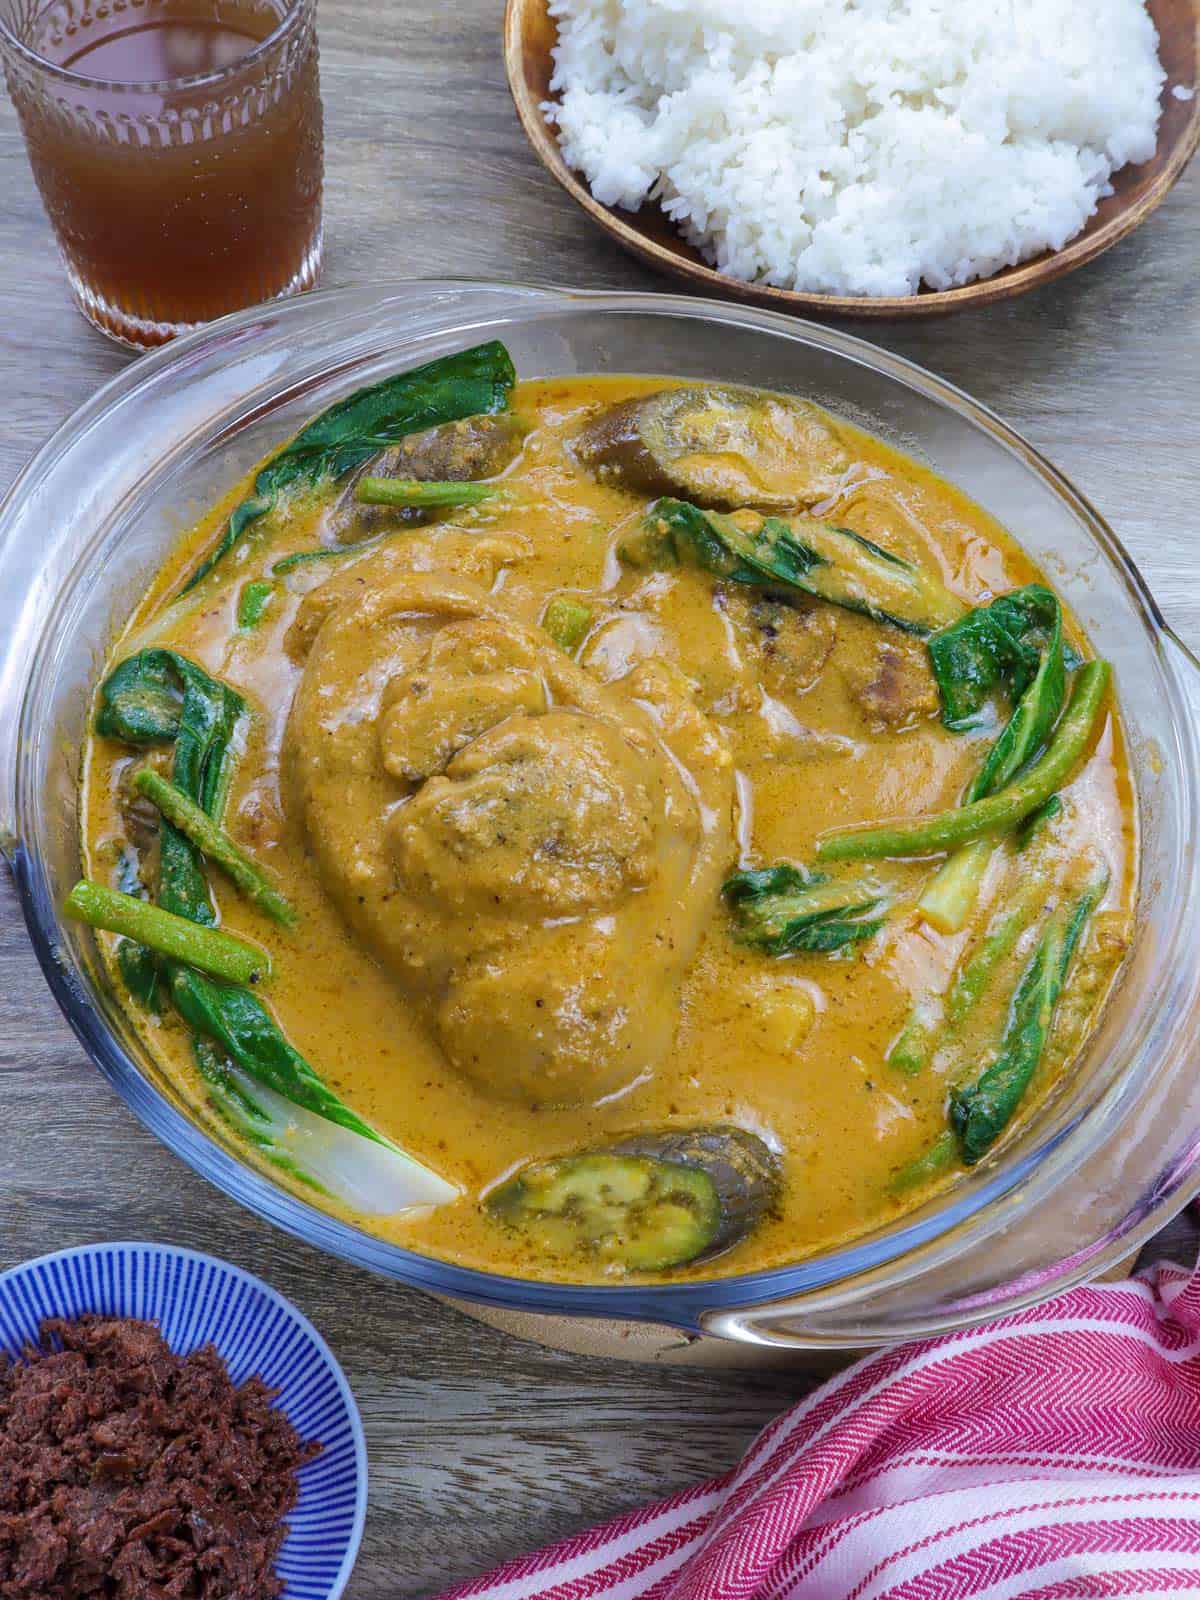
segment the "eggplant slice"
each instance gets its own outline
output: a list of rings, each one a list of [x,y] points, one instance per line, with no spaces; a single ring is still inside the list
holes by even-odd
[[[834,494],[851,460],[826,415],[808,401],[744,388],[691,386],[660,391],[612,407],[590,422],[573,444],[577,461],[599,477],[643,494],[680,496],[706,508],[780,510],[810,507]]]
[[[486,1208],[498,1221],[524,1232],[540,1250],[559,1257],[585,1253],[613,1267],[631,1271],[659,1271],[709,1259],[738,1244],[777,1203],[780,1185],[779,1163],[762,1140],[742,1128],[721,1125],[684,1130],[671,1129],[634,1135],[604,1148],[530,1164],[487,1196]]]
[[[504,470],[519,453],[523,439],[520,425],[511,413],[477,415],[408,435],[355,470],[345,481],[325,515],[324,528],[340,543],[356,542],[397,524],[421,524],[440,513],[423,509],[370,506],[355,500],[358,482],[365,476],[409,479],[424,482],[459,482],[487,480]]]

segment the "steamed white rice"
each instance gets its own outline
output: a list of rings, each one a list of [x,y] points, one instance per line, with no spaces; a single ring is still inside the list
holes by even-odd
[[[557,122],[563,153],[603,203],[633,209],[656,197],[687,238],[720,270],[740,278],[808,291],[880,296],[957,286],[1065,243],[1084,227],[1118,167],[1150,158],[1155,148],[1162,83],[1156,32],[1140,0],[551,0],[559,31],[553,87],[562,99],[546,113]]]

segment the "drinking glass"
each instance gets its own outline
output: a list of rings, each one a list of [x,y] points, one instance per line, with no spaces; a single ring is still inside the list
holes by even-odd
[[[228,312],[314,286],[320,271],[323,149],[314,0],[0,0],[0,52],[36,179],[79,309],[95,326],[129,345],[143,350]]]

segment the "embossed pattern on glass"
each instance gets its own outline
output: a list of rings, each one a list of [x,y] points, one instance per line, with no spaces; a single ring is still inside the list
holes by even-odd
[[[313,286],[321,263],[322,124],[313,0],[6,0],[0,0],[0,51],[34,172],[79,308],[98,328],[140,349],[226,313]]]

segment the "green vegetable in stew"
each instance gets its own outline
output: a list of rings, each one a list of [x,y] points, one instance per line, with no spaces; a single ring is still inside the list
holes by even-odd
[[[372,1138],[310,1110],[242,1070],[217,1043],[204,1035],[193,1038],[193,1057],[211,1109],[241,1138],[255,1148],[262,1158],[309,1188],[341,1198],[360,1211],[393,1211],[402,1205],[437,1205],[455,1198],[456,1189],[378,1136]]]
[[[116,949],[118,969],[131,997],[154,1015],[162,1014],[166,1001],[164,977],[161,964],[154,952],[142,944],[128,938],[121,938]]]
[[[867,880],[840,882],[809,873],[794,865],[785,863],[767,868],[738,870],[727,879],[722,889],[739,939],[774,956],[838,952],[874,936],[883,925],[883,919],[867,917],[884,899],[879,885]]]
[[[67,916],[96,928],[122,934],[143,948],[234,983],[261,982],[270,975],[270,961],[264,952],[229,934],[168,911],[138,897],[127,895],[89,880],[79,880],[63,902]]]
[[[211,816],[223,810],[236,756],[236,743],[247,709],[242,697],[185,657],[166,649],[146,649],[120,663],[100,685],[95,725],[98,734],[136,745],[173,744],[173,782]],[[198,854],[186,836],[165,820],[160,835],[159,903],[167,910],[201,923],[215,925],[216,916]]]
[[[256,627],[262,619],[272,600],[275,592],[275,586],[266,580],[255,580],[246,584],[239,595],[237,618],[237,625],[240,630],[248,631]]]
[[[821,501],[836,491],[851,460],[830,419],[808,400],[740,387],[707,384],[675,387],[640,396],[607,408],[589,422],[573,444],[576,460],[603,479],[648,495],[675,494],[706,507],[792,510]]]
[[[953,1133],[949,1129],[930,1146],[896,1172],[888,1187],[890,1193],[899,1196],[938,1178],[954,1166],[959,1157],[958,1141]]]
[[[581,602],[566,596],[557,596],[549,601],[541,618],[541,626],[560,647],[567,652],[573,654],[582,642],[591,626],[593,615],[591,608]]]
[[[124,659],[104,680],[98,694],[94,731],[102,736],[136,745],[177,743],[176,759],[199,789],[202,804],[215,804],[223,791],[235,729],[246,710],[244,698],[187,658],[167,649],[151,648]]]
[[[265,1159],[301,1183],[323,1193],[325,1187],[296,1160],[286,1144],[286,1132],[263,1104],[262,1096],[241,1079],[224,1054],[208,1038],[194,1037],[192,1041],[193,1058],[199,1075],[206,1087],[209,1104],[234,1131],[258,1150]]]
[[[988,868],[996,849],[996,841],[990,837],[983,837],[965,845],[949,856],[932,875],[918,902],[918,909],[925,921],[942,933],[957,933],[965,926],[977,901]]]
[[[1058,675],[1062,669],[1053,659],[1062,653],[1061,605],[1050,590],[1036,583],[1006,593],[984,606],[977,607],[929,639],[930,660],[942,700],[942,723],[952,731],[965,731],[978,726],[986,704],[997,690],[1004,690],[1015,707],[1040,674]]]
[[[212,1039],[229,1058],[252,1078],[291,1101],[376,1143],[388,1143],[327,1087],[304,1058],[287,1041],[262,1003],[242,986],[218,983],[187,967],[177,965],[170,974],[171,993],[177,1009],[196,1034]]]
[[[389,535],[381,535],[353,544],[334,546],[323,546],[313,549],[295,552],[274,562],[270,570],[273,576],[284,576],[296,569],[314,563],[361,556],[365,552],[377,547]]]
[[[1054,912],[1018,985],[998,1058],[969,1086],[956,1089],[951,1094],[950,1122],[960,1144],[962,1159],[968,1166],[977,1163],[1007,1128],[1046,1051],[1060,995],[1087,922],[1106,890],[1107,872],[1097,874],[1079,897]]]
[[[915,1003],[900,1033],[890,1048],[886,1058],[888,1066],[909,1076],[917,1076],[922,1072],[933,1054],[938,1034],[941,1017],[940,1003],[934,995],[925,994]]]
[[[480,504],[494,497],[499,491],[495,486],[467,481],[448,481],[442,482],[372,476],[364,476],[358,481],[355,491],[355,500],[367,505],[422,509],[450,508]]]
[[[452,1198],[454,1189],[376,1131],[327,1087],[307,1061],[290,1045],[265,1007],[240,983],[265,973],[265,956],[211,926],[216,917],[199,851],[191,838],[164,815],[160,836],[158,907],[108,890],[103,893],[129,903],[122,914],[142,917],[117,928],[137,943],[117,959],[131,994],[157,1001],[160,986],[149,974],[158,965],[164,987],[196,1038],[211,1040],[231,1063],[265,1091],[388,1152],[396,1208]],[[96,722],[98,732],[136,745],[174,742],[172,791],[203,813],[212,828],[203,837],[213,844],[228,791],[236,733],[246,710],[243,698],[185,658],[166,651],[144,651],[120,664],[101,685]],[[252,952],[257,964],[246,969],[209,960],[214,940]],[[354,1157],[340,1150],[341,1170],[348,1174]],[[168,926],[176,943],[163,943],[162,926]],[[81,908],[95,903],[91,885]],[[336,1187],[337,1160],[327,1186]],[[234,981],[216,982],[205,972]],[[160,800],[167,792],[152,784]]]
[[[779,1161],[760,1137],[730,1123],[710,1126],[653,1131],[627,1136],[611,1147],[613,1153],[643,1156],[703,1170],[713,1179],[721,1204],[721,1224],[705,1255],[716,1255],[746,1238],[777,1203],[781,1182]]]
[[[960,617],[966,607],[934,577],[855,532],[810,519],[760,518],[757,513],[719,514],[679,500],[661,499],[649,508],[639,533],[626,540],[619,554],[634,566],[693,565],[732,582],[755,585],[783,585],[923,637]]]
[[[1000,909],[977,934],[958,967],[945,1002],[935,994],[923,994],[914,1005],[906,1023],[888,1055],[889,1064],[911,1075],[918,1073],[944,1041],[945,1033],[960,1030],[1003,962],[1012,954],[1024,933],[1036,923],[1055,890],[1056,862],[1051,850],[1042,847],[1023,860],[1013,860],[996,896]],[[951,860],[961,859],[976,846],[968,846]],[[989,851],[993,848],[987,840],[981,842]]]
[[[963,804],[969,805],[1005,788],[1048,741],[1066,698],[1066,668],[1060,603],[1050,591],[1036,584],[1000,597],[932,637],[928,646],[942,698],[944,719],[952,728],[970,725],[984,694],[1001,682],[1015,699],[1012,716],[968,790]],[[952,855],[935,874],[918,904],[926,919],[943,932],[957,932],[966,924],[993,850],[988,840],[978,840]],[[1034,658],[1038,663],[1031,679],[1027,675]]]
[[[952,1028],[960,1028],[985,992],[998,968],[1015,949],[1022,936],[1037,920],[1047,901],[1048,885],[1041,871],[1021,881],[1013,898],[1006,898],[1003,907],[970,950],[955,976],[947,1004],[947,1020]]]
[[[314,487],[340,478],[404,436],[447,422],[506,409],[516,379],[511,359],[503,344],[492,341],[389,378],[348,396],[314,418],[257,475],[252,493],[237,506],[214,550],[203,560],[183,588],[185,593],[202,580],[243,538],[249,527],[276,507],[284,491]]]
[[[150,768],[142,768],[134,775],[133,788],[152,802],[166,819],[173,825],[205,856],[220,866],[250,902],[274,920],[288,926],[294,925],[297,917],[289,902],[271,883],[266,875],[208,815],[181,789]]]
[[[601,1260],[631,1270],[663,1270],[693,1260],[709,1247],[720,1225],[720,1204],[713,1181],[704,1171],[646,1157],[597,1152],[532,1164],[491,1194],[487,1206],[495,1218],[526,1233],[547,1253],[562,1257],[585,1251]]]
[[[1071,700],[1043,756],[1001,792],[954,810],[906,820],[831,831],[818,840],[816,853],[821,860],[857,860],[926,855],[1011,829],[1044,804],[1069,776],[1089,746],[1105,703],[1111,677],[1109,663],[1093,660],[1077,671]]]
[[[1044,828],[1063,812],[1063,802],[1057,794],[1051,796],[1042,806],[1025,818],[1016,831],[1016,847],[1018,851],[1023,851],[1042,836]]]

